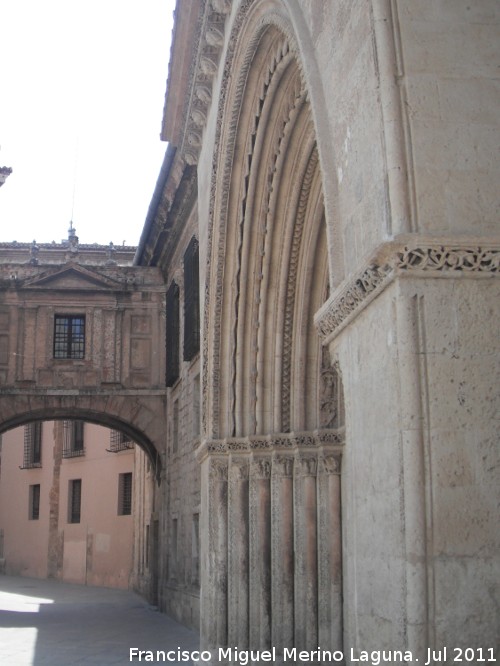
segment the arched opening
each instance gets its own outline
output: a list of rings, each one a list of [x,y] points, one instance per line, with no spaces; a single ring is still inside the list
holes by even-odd
[[[219,107],[220,136],[216,138],[209,236],[209,285],[205,311],[205,334],[208,346],[204,361],[206,432],[208,437],[203,462],[207,510],[202,516],[208,540],[207,568],[202,573],[202,639],[208,647],[223,645],[309,649],[319,645],[342,649],[342,593],[340,480],[343,427],[342,389],[339,374],[324,353],[312,317],[328,297],[329,273],[321,168],[311,108],[292,31],[282,15],[262,12],[263,3],[255,3],[246,17],[225,66],[239,73],[231,80]]]
[[[212,385],[208,393],[208,434],[215,436],[248,436],[318,427],[317,387],[321,362],[320,345],[313,324],[313,314],[326,299],[329,280],[325,219],[320,166],[311,111],[296,52],[286,35],[272,22],[261,26],[244,54],[240,54],[243,69],[223,111],[230,118],[221,137],[220,165],[228,178],[218,182],[212,219],[219,222],[211,228],[212,254],[208,311],[215,324],[206,333],[214,353],[207,355],[205,376]]]
[[[79,584],[126,588],[134,586],[145,566],[153,568],[150,560],[151,548],[137,510],[144,511],[154,492],[154,466],[145,450],[129,435],[136,430],[129,425],[126,431],[116,419],[105,424],[99,415],[76,411],[52,414],[42,412],[20,415],[2,424],[0,455],[0,524],[1,546],[0,559],[3,571],[8,574],[42,578],[51,578]]]

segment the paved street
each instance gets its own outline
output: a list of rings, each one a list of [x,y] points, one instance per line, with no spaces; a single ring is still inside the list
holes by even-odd
[[[128,591],[74,585],[53,581],[14,577],[0,575],[0,666],[66,666],[74,664],[92,664],[102,666],[116,664],[161,663],[156,660],[156,650],[198,650],[198,635],[158,612],[140,597]],[[141,662],[136,658],[130,662],[130,647],[155,652],[155,661],[143,654]],[[191,661],[164,660],[171,664],[191,664]]]

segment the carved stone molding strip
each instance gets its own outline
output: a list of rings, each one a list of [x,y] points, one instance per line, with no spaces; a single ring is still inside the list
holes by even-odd
[[[230,13],[232,0],[205,0],[204,7],[204,13],[198,33],[196,42],[198,46],[193,66],[190,73],[190,95],[186,104],[183,138],[181,144],[181,152],[187,164],[192,165],[197,164],[202,140],[202,136],[212,98],[212,88],[224,42],[226,17]]]
[[[500,249],[480,247],[458,247],[441,245],[437,247],[405,247],[397,253],[396,267],[403,270],[414,271],[454,271],[500,273]]]
[[[221,73],[223,84],[219,95],[214,144],[208,220],[207,255],[209,259],[209,266],[214,263],[216,267],[214,276],[208,269],[205,293],[205,313],[212,311],[216,314],[213,318],[206,316],[204,323],[203,365],[202,370],[203,386],[207,387],[211,383],[211,404],[208,403],[209,390],[203,390],[202,428],[204,432],[216,437],[219,433],[219,402],[221,321],[220,317],[223,297],[222,289],[226,243],[226,222],[228,213],[229,187],[233,167],[232,158],[237,132],[241,101],[245,90],[247,75],[253,59],[255,49],[265,30],[270,26],[275,26],[281,34],[275,54],[276,62],[270,64],[272,71],[280,59],[292,51],[303,75],[299,52],[291,26],[283,17],[273,12],[263,16],[259,24],[253,27],[253,37],[249,40],[246,52],[239,67],[238,81],[232,93],[232,109],[228,116],[225,112],[230,86],[226,84],[234,77],[234,61],[240,34],[250,9],[255,0],[242,0],[232,23],[231,32],[227,41],[224,64]],[[220,153],[226,156],[223,163],[219,165]],[[227,135],[224,141],[225,146],[222,151],[223,134]],[[223,184],[220,192],[217,191],[221,183]],[[217,196],[219,200],[216,207]]]
[[[328,301],[315,316],[315,323],[319,334],[325,345],[335,336],[396,277],[428,277],[432,275],[437,277],[488,276],[500,276],[500,248],[496,246],[463,244],[431,242],[418,244],[392,242],[386,244],[376,252],[376,258],[356,275],[337,289]]]
[[[295,433],[282,433],[263,436],[204,440],[197,451],[197,458],[200,462],[207,456],[217,456],[238,453],[255,453],[264,452],[268,453],[279,452],[305,451],[309,450],[317,452],[323,448],[341,450],[345,443],[345,432],[342,428],[335,430],[319,430]]]

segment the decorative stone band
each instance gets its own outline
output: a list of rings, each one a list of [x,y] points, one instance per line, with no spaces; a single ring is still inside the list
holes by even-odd
[[[345,429],[341,428],[336,430],[318,430],[294,433],[284,433],[237,438],[229,438],[213,440],[204,440],[199,447],[196,454],[198,461],[201,462],[208,456],[224,457],[230,454],[248,454],[252,453],[265,454],[276,454],[276,462],[281,461],[281,454],[288,453],[297,453],[301,455],[308,452],[331,451],[340,453],[345,443]]]
[[[420,243],[416,244],[414,238],[386,243],[380,247],[365,267],[341,285],[316,314],[315,323],[319,334],[326,345],[397,277],[446,277],[455,278],[467,275],[471,277],[491,277],[500,275],[500,245],[486,241],[474,243],[468,238],[462,243],[456,239],[446,242],[442,240],[427,240],[419,237]]]

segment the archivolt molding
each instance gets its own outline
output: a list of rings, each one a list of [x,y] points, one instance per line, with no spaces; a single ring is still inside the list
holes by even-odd
[[[441,278],[492,277],[500,275],[500,246],[491,244],[488,241],[476,244],[467,239],[461,242],[456,239],[446,241],[430,240],[421,237],[405,242],[395,241],[384,244],[377,252],[373,259],[360,271],[337,289],[328,301],[315,316],[315,324],[324,344],[328,343],[349,323],[380,293],[397,277],[437,277]]]
[[[269,63],[267,76],[263,77],[260,100],[264,99],[270,80],[278,65],[286,57],[294,57],[301,71],[296,42],[291,28],[283,16],[274,11],[265,15],[253,26],[253,37],[248,43],[243,61],[238,67],[239,77],[234,87],[229,87],[229,82],[234,74],[233,67],[243,25],[255,0],[245,0],[241,5],[232,25],[232,30],[228,42],[220,92],[213,153],[212,174],[208,218],[207,253],[209,264],[205,292],[205,306],[203,362],[203,385],[209,387],[209,377],[213,388],[211,392],[211,405],[208,404],[208,391],[203,391],[203,432],[210,428],[214,434],[218,433],[220,364],[221,320],[219,315],[222,311],[223,294],[224,261],[227,239],[226,228],[233,162],[233,155],[241,106],[248,74],[255,51],[266,29],[273,26],[278,28],[283,37],[277,41],[273,57]],[[229,89],[231,88],[231,108],[227,110]],[[220,154],[224,154],[224,164],[219,164]],[[251,152],[247,164],[248,170],[251,160]],[[223,137],[225,150],[221,153]],[[258,124],[259,112],[254,116]],[[304,94],[303,82],[300,94]],[[215,220],[220,221],[215,229]],[[210,270],[212,259],[214,270]]]
[[[304,177],[300,194],[294,228],[289,265],[289,274],[287,282],[284,322],[282,365],[282,378],[281,382],[282,388],[282,427],[284,431],[289,431],[291,424],[291,381],[292,359],[293,324],[297,282],[297,278],[301,244],[306,213],[314,175],[318,166],[318,153],[315,147],[310,157]]]

